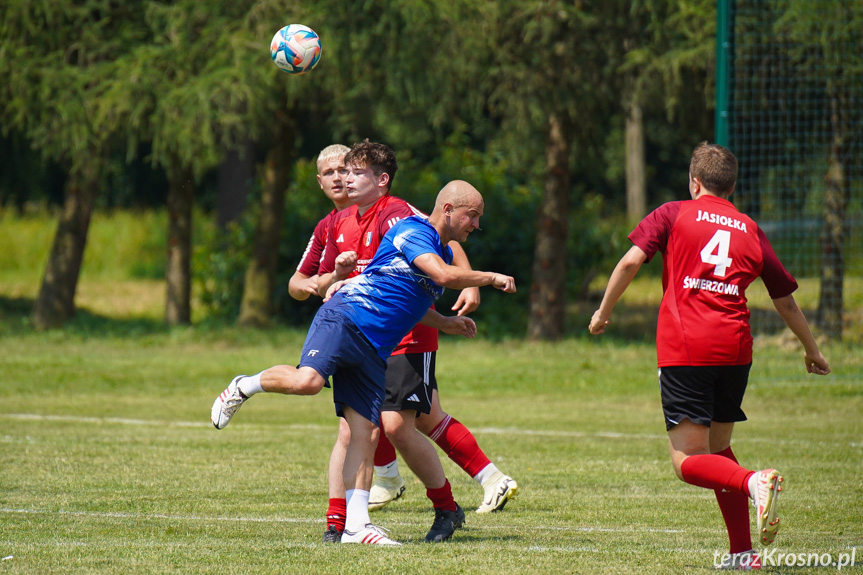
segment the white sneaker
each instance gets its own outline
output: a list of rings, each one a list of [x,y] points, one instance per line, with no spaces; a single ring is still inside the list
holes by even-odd
[[[399,498],[403,494],[406,488],[404,480],[400,475],[393,478],[383,477],[376,477],[374,484],[370,487],[369,506],[369,510],[372,511],[378,510],[384,507],[392,501]]]
[[[496,512],[502,510],[508,501],[516,496],[518,491],[518,484],[510,477],[505,475],[501,472],[497,471],[487,481],[482,484],[485,492],[483,503],[476,509],[476,513],[485,513]]]
[[[346,529],[343,533],[341,539],[341,543],[352,543],[382,545],[392,545],[399,546],[402,544],[387,537],[385,529],[373,525],[369,523],[362,529],[354,534]]]
[[[761,564],[760,556],[753,550],[743,552],[723,555],[723,561],[719,564],[714,567],[719,570],[761,570]]]
[[[222,429],[226,427],[232,417],[248,397],[239,390],[238,385],[239,380],[247,376],[239,375],[232,380],[228,386],[215,401],[211,410],[211,420],[214,426],[218,429]]]
[[[782,489],[781,483],[785,480],[774,468],[756,472],[756,489],[751,493],[753,504],[756,510],[757,528],[757,534],[762,545],[766,546],[773,542],[779,529],[778,505],[777,504],[778,496]]]

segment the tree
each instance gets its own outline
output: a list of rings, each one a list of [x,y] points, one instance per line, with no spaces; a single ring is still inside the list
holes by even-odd
[[[601,16],[591,7],[559,1],[532,3],[510,1],[485,3],[484,25],[477,23],[490,40],[491,51],[486,84],[489,110],[499,121],[508,147],[535,166],[538,157],[546,160],[540,168],[543,181],[543,199],[538,210],[533,270],[530,293],[528,335],[531,339],[556,339],[563,336],[567,279],[567,241],[569,234],[571,182],[574,176],[573,165],[589,164],[600,137],[602,119],[608,116],[606,100],[608,84],[602,74],[607,57],[603,41]],[[545,144],[539,149],[530,144],[536,140]],[[583,42],[582,38],[595,38],[590,42]]]
[[[820,287],[817,322],[832,338],[841,339],[843,334],[843,319],[846,230],[846,211],[851,199],[850,173],[854,164],[854,140],[860,138],[860,128],[863,118],[859,106],[854,104],[863,98],[863,59],[859,55],[859,43],[863,35],[863,5],[851,2],[806,2],[796,0],[779,4],[780,13],[774,28],[777,33],[788,38],[791,61],[806,79],[820,83],[818,101],[825,109],[815,111],[813,115],[825,119],[823,126],[813,126],[814,131],[826,133],[826,138],[813,137],[811,141],[800,143],[826,159],[824,178],[824,219],[821,243]]]
[[[170,183],[168,197],[169,215],[166,320],[170,325],[191,323],[191,235],[195,186],[203,174],[220,164],[227,152],[243,148],[266,133],[273,109],[271,100],[261,95],[272,91],[274,66],[267,61],[266,42],[259,39],[273,34],[266,22],[273,22],[274,2],[260,2],[249,5],[239,5],[228,0],[203,4],[189,0],[169,4],[147,3],[145,24],[152,41],[139,47],[116,68],[117,80],[106,100],[105,117],[122,118],[131,154],[143,140],[152,143],[151,161],[165,168]]]
[[[44,158],[59,162],[68,172],[64,204],[34,311],[34,323],[42,328],[61,325],[75,313],[74,299],[94,203],[102,182],[102,169],[108,147],[115,132],[98,125],[98,103],[110,80],[106,73],[115,59],[142,37],[132,24],[140,15],[135,4],[95,1],[83,6],[51,1],[34,5],[24,2],[10,2],[3,5],[0,46],[0,98],[4,102],[0,110],[5,132],[12,128],[23,133]]]
[[[286,168],[294,158],[295,151],[292,146],[295,134],[290,113],[286,110],[275,115],[273,141],[267,154],[264,170],[263,186],[253,252],[245,277],[244,288],[239,317],[239,323],[244,325],[263,326],[268,324],[271,318],[279,249],[279,238],[284,214],[285,192],[289,183],[289,175]]]
[[[692,97],[694,80],[713,68],[715,40],[716,13],[714,0],[685,0],[673,3],[662,0],[642,0],[634,2],[624,2],[617,12],[626,16],[609,17],[621,25],[621,30],[613,34],[621,43],[622,52],[617,63],[625,122],[626,200],[628,220],[636,222],[646,215],[648,205],[644,115],[645,107],[665,115],[669,119],[682,113],[681,104]],[[696,103],[701,110],[712,105],[708,98]],[[712,92],[705,85],[704,94]]]

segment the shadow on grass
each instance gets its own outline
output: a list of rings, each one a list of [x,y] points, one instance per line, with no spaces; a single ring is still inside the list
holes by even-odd
[[[71,335],[106,337],[129,337],[168,333],[171,329],[162,321],[146,318],[125,318],[119,319],[93,313],[85,309],[78,309],[73,317],[61,327],[45,331],[62,331]],[[39,331],[33,323],[32,314],[35,302],[32,298],[0,296],[0,334],[17,335]]]

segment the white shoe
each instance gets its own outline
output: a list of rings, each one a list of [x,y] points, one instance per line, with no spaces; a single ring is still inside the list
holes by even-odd
[[[387,537],[385,529],[373,525],[369,523],[362,529],[354,534],[346,529],[343,533],[341,539],[341,544],[350,543],[368,544],[381,545],[392,545],[399,546],[402,544]]]
[[[400,475],[393,478],[383,477],[376,477],[374,484],[371,486],[369,500],[369,510],[372,511],[378,510],[384,507],[392,501],[401,497],[406,488],[404,480]]]
[[[247,376],[239,375],[232,380],[228,386],[215,401],[211,410],[211,420],[214,426],[218,429],[222,429],[226,427],[232,417],[248,397],[239,390],[238,385],[239,380]]]
[[[760,556],[753,550],[725,555],[722,562],[714,567],[719,570],[761,570],[761,565]]]
[[[777,504],[778,496],[782,489],[781,483],[785,480],[774,468],[756,472],[756,488],[752,494],[752,500],[756,510],[757,532],[760,543],[765,547],[773,542],[779,529],[778,505]]]
[[[508,501],[516,496],[518,491],[518,484],[510,477],[505,475],[498,470],[483,485],[485,493],[483,503],[476,509],[476,513],[485,513],[496,512],[502,510]]]

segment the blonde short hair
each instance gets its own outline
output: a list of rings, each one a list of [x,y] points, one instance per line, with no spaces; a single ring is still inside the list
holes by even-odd
[[[318,170],[320,173],[321,164],[332,159],[345,156],[350,150],[347,146],[340,144],[334,144],[324,148],[318,155],[316,163]]]

